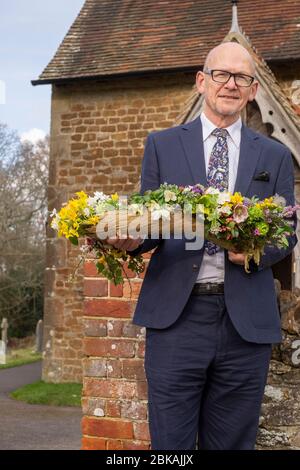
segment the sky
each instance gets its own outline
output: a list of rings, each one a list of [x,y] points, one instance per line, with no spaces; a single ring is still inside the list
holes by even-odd
[[[26,138],[33,141],[49,132],[50,126],[51,85],[32,86],[31,81],[37,78],[52,58],[62,40],[84,4],[84,0],[0,0],[0,16],[1,20],[0,29],[0,122],[7,124],[10,129],[16,130],[22,139]]]

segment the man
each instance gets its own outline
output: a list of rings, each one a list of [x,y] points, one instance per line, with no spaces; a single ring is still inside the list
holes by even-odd
[[[281,329],[271,266],[291,252],[296,243],[296,237],[292,236],[288,250],[267,248],[258,267],[253,263],[249,275],[244,270],[244,254],[225,251],[206,241],[201,250],[185,250],[185,240],[156,240],[110,239],[116,247],[141,253],[156,248],[149,264],[132,322],[146,327],[145,369],[148,385],[149,421],[152,449],[194,450],[198,439],[198,449],[254,449],[262,398],[267,376],[272,344],[281,341]],[[197,73],[196,81],[199,92],[204,95],[204,107],[201,116],[187,124],[150,134],[147,140],[142,168],[141,191],[158,188],[162,182],[184,185],[199,183],[242,193],[249,197],[256,195],[261,199],[276,193],[286,198],[287,204],[294,204],[292,158],[286,147],[247,128],[241,121],[240,115],[247,103],[255,98],[258,84],[255,78],[255,66],[247,50],[236,43],[223,43],[209,52],[203,70]]]

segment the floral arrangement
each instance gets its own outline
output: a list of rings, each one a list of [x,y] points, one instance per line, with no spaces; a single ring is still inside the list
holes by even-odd
[[[261,200],[256,197],[248,198],[237,192],[233,194],[222,192],[212,187],[206,188],[199,184],[185,187],[164,183],[158,189],[146,191],[143,195],[136,193],[124,199],[116,193],[110,196],[96,191],[92,197],[81,191],[76,193],[76,198],[72,199],[58,211],[53,210],[51,226],[58,232],[58,236],[64,236],[74,244],[78,244],[79,237],[87,236],[87,243],[82,249],[84,258],[87,253],[94,251],[96,255],[96,264],[98,272],[117,284],[122,283],[125,275],[124,263],[128,262],[128,268],[137,274],[144,270],[143,257],[119,250],[105,243],[107,233],[104,229],[104,224],[98,231],[99,223],[115,220],[115,232],[128,234],[128,221],[136,220],[145,237],[149,236],[151,224],[159,223],[163,220],[172,222],[171,236],[174,229],[174,216],[179,213],[191,216],[194,222],[199,218],[203,221],[204,234],[205,238],[228,250],[246,253],[245,270],[249,273],[249,262],[252,258],[258,264],[267,244],[282,248],[288,247],[288,236],[293,233],[293,216],[299,206],[286,206],[285,199],[277,195]],[[115,215],[124,213],[128,216],[125,222],[115,217]],[[163,238],[159,224],[159,234]]]

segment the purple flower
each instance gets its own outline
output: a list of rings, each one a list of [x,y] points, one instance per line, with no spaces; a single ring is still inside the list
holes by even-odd
[[[191,190],[192,192],[197,193],[202,195],[203,193],[203,189],[200,187],[196,185],[192,187]]]
[[[250,199],[249,199],[245,197],[243,201],[243,205],[247,206],[247,207],[251,205],[252,204]]]
[[[258,228],[256,228],[253,233],[255,237],[256,236],[259,236],[260,234],[260,232]]]
[[[237,223],[241,223],[245,221],[248,217],[248,211],[247,207],[241,204],[239,204],[235,206],[233,213],[233,220]]]

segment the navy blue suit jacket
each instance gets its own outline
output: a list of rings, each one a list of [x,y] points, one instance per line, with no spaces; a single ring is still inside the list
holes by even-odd
[[[148,267],[134,314],[133,323],[142,326],[163,329],[173,324],[182,312],[197,278],[203,255],[203,248],[199,250],[185,250],[185,239],[174,239],[167,240],[156,240],[146,239],[141,247],[134,251],[141,254],[156,247]],[[229,315],[236,329],[245,340],[257,343],[281,342],[281,327],[271,266],[291,252],[297,241],[296,236],[291,236],[288,249],[267,248],[257,269],[254,265],[251,274],[246,273],[243,266],[237,265],[229,261],[227,252],[225,249],[225,301]],[[198,116],[194,121],[180,126],[149,134],[146,142],[141,174],[141,192],[158,188],[160,184],[165,182],[178,185],[188,185],[199,183],[206,185],[206,176],[201,121]],[[289,151],[284,145],[251,130],[243,124],[241,132],[241,141],[239,163],[235,189],[248,197],[256,195],[261,199],[276,194],[283,196],[288,204],[294,204],[294,173],[292,159]],[[255,180],[253,176],[264,171],[269,173],[269,181]]]

